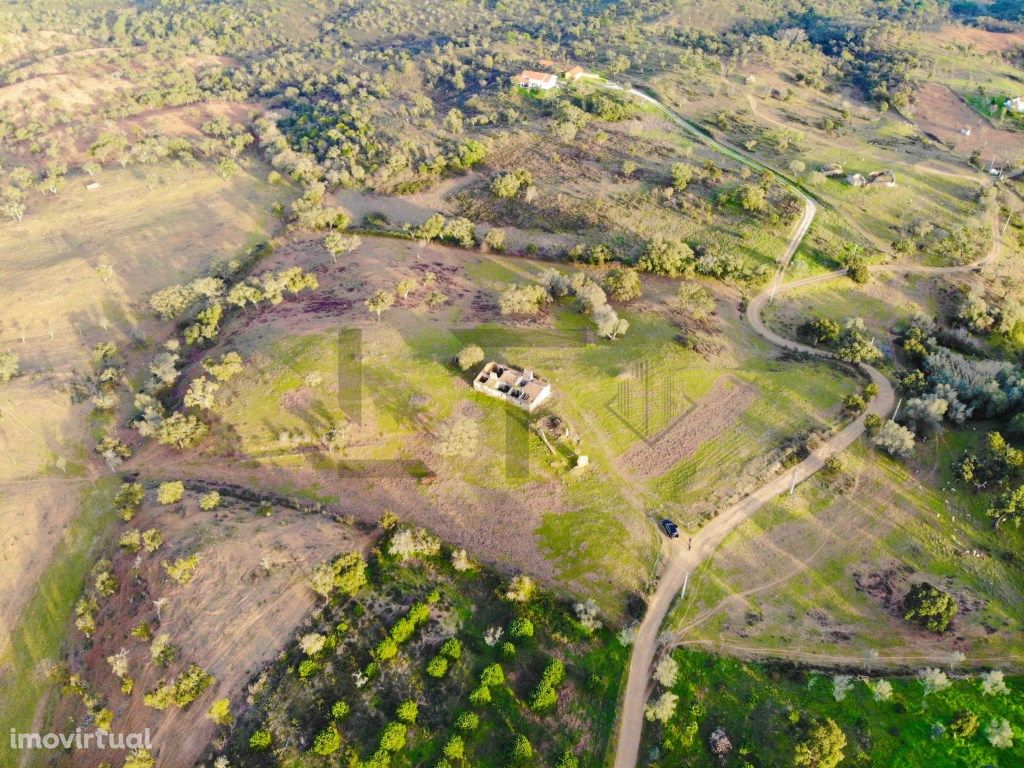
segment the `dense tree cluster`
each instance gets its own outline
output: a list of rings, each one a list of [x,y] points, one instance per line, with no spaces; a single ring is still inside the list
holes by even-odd
[[[958,606],[954,598],[947,593],[926,582],[921,582],[913,585],[904,599],[903,606],[905,620],[916,623],[932,632],[939,633],[945,632],[950,626],[958,611]]]

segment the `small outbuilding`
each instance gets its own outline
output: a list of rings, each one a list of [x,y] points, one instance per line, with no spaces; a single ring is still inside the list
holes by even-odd
[[[1005,102],[1004,105],[1009,111],[1017,113],[1024,113],[1024,99],[1018,96],[1010,99]]]

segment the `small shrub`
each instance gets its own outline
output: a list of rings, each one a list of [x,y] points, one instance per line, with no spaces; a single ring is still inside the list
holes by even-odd
[[[0,354],[0,383],[6,383],[12,380],[19,372],[19,355],[9,352],[4,352]]]
[[[250,736],[249,743],[250,748],[256,751],[262,751],[270,748],[272,741],[272,734],[267,730],[262,729],[256,731]]]
[[[230,710],[230,701],[226,697],[213,702],[208,712],[209,719],[215,723],[222,726],[229,726],[234,722],[234,718]]]
[[[210,511],[217,508],[220,504],[221,500],[221,495],[215,490],[202,495],[199,502],[200,508],[205,511]]]
[[[926,582],[922,582],[913,585],[904,600],[904,619],[915,623],[933,632],[941,634],[948,629],[958,611],[957,603],[950,595]]]
[[[463,711],[457,716],[455,722],[455,727],[460,730],[465,731],[474,731],[479,725],[479,717],[476,713],[468,711]]]
[[[179,558],[172,562],[164,561],[162,565],[168,576],[179,585],[186,586],[194,577],[199,561],[197,553],[185,558]]]
[[[470,693],[468,698],[471,704],[475,706],[482,706],[490,703],[492,697],[491,696],[490,689],[485,685],[481,685]]]
[[[503,684],[505,680],[504,672],[500,664],[493,663],[485,667],[481,674],[480,679],[481,685],[489,687]]]
[[[95,714],[95,724],[98,729],[109,733],[111,729],[114,715],[113,711],[107,708],[104,708]]]
[[[439,655],[432,658],[428,663],[426,667],[426,671],[429,676],[435,678],[442,678],[447,672],[449,663],[447,659]]]
[[[964,740],[972,738],[977,732],[980,726],[980,721],[976,714],[968,710],[964,710],[955,715],[949,725],[949,729],[955,737]]]
[[[331,711],[331,715],[334,720],[341,720],[348,716],[350,712],[350,705],[344,701],[338,701],[333,704]]]
[[[471,344],[462,348],[456,356],[456,360],[461,370],[466,371],[482,362],[485,356],[481,347],[475,344]]]
[[[512,638],[531,638],[534,634],[534,625],[530,619],[524,617],[520,617],[513,620],[509,628],[509,633]]]
[[[150,752],[144,748],[138,748],[127,755],[123,764],[123,768],[154,768],[155,764],[155,760]]]
[[[404,643],[410,639],[415,631],[416,625],[414,621],[407,617],[401,617],[390,630],[390,636],[396,644],[400,644]]]
[[[464,742],[461,736],[457,735],[452,735],[446,743],[443,750],[445,757],[456,762],[463,759],[465,752]]]
[[[536,591],[536,582],[531,578],[525,575],[521,575],[513,578],[510,583],[504,594],[505,599],[514,602],[527,603],[532,599]]]
[[[552,708],[558,701],[557,687],[565,680],[565,670],[564,665],[560,660],[554,659],[546,667],[531,699],[530,706],[533,710],[540,712]]]
[[[132,529],[122,534],[118,542],[118,546],[128,552],[132,554],[138,553],[141,548],[141,532],[137,529]]]
[[[443,642],[440,650],[440,654],[454,661],[460,659],[462,652],[462,642],[457,638],[451,637]]]
[[[407,732],[407,726],[401,723],[393,722],[387,724],[383,730],[380,739],[380,748],[388,752],[397,752],[401,750],[406,746]]]
[[[114,507],[119,513],[122,519],[127,522],[133,518],[144,496],[144,490],[140,483],[126,483],[121,485],[114,498]]]
[[[176,648],[171,644],[169,633],[161,633],[154,638],[150,646],[151,656],[156,663],[161,666],[166,666],[174,660],[176,653]]]
[[[533,755],[533,748],[531,743],[526,736],[519,734],[515,739],[511,751],[511,757],[513,762],[518,763],[524,763],[532,759]]]
[[[163,534],[157,529],[148,529],[142,533],[142,543],[145,550],[149,553],[157,551],[162,544],[163,540]]]
[[[313,746],[313,752],[318,755],[324,756],[328,756],[333,754],[339,750],[341,746],[341,736],[335,725],[331,724],[326,728],[318,733],[314,739]]]
[[[184,497],[184,483],[180,481],[164,482],[158,488],[157,499],[160,504],[166,505],[179,502]]]
[[[884,423],[878,431],[874,438],[874,444],[894,457],[908,457],[914,452],[914,433],[908,429],[891,420]]]
[[[414,724],[418,715],[418,706],[416,702],[411,700],[405,700],[397,707],[396,715],[399,721],[409,724]]]
[[[860,394],[853,393],[844,397],[843,404],[844,408],[848,413],[855,414],[860,414],[866,409],[866,403],[864,399]]]

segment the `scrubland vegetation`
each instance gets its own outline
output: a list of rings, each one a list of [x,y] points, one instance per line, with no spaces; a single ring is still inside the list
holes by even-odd
[[[358,561],[359,579],[352,579],[353,565],[338,562],[333,588],[320,590],[326,599],[279,660],[253,680],[235,723],[225,735],[225,752],[232,765],[266,765],[301,760],[316,764],[357,759],[367,764],[458,764],[466,760],[485,765],[538,762],[565,766],[602,764],[612,725],[627,651],[587,603],[563,603],[524,576],[507,581],[471,560],[464,550],[452,549],[425,531],[391,522],[368,562]]]

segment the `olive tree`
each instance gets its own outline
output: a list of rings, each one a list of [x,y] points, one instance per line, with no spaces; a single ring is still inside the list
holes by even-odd
[[[365,305],[369,311],[375,313],[378,321],[381,319],[382,314],[393,306],[396,300],[395,295],[391,292],[382,289],[377,291],[369,298],[365,301]]]
[[[485,356],[482,348],[475,344],[469,344],[462,348],[456,356],[456,360],[461,370],[465,371],[477,365],[483,361]]]
[[[810,730],[805,740],[797,745],[794,753],[793,764],[799,768],[835,768],[844,758],[843,750],[846,746],[847,742],[846,736],[836,723],[829,717],[823,722],[815,724]]]
[[[904,457],[910,456],[914,449],[914,433],[894,421],[890,420],[883,424],[874,439],[874,444],[893,456]]]
[[[20,372],[19,361],[19,357],[16,353],[6,352],[0,354],[0,383],[4,383],[8,382],[16,376]]]

